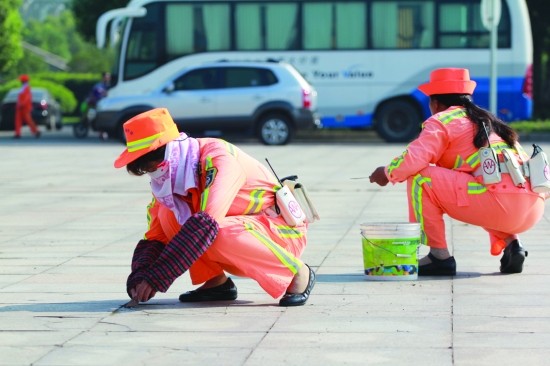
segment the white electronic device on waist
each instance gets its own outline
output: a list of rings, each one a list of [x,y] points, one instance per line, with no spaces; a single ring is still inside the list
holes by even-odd
[[[291,226],[297,226],[301,224],[306,220],[306,216],[300,205],[288,187],[281,182],[268,160],[266,159],[268,164],[281,186],[281,188],[276,191],[276,203],[278,208],[286,223]]]
[[[489,135],[485,122],[483,122],[483,128],[484,128],[488,143],[488,147],[482,147],[479,149],[480,163],[482,172],[483,180],[485,184],[492,184],[501,182],[501,177],[500,166],[496,152],[491,146]]]

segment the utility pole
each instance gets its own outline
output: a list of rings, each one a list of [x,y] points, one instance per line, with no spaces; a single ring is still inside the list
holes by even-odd
[[[481,5],[481,12],[482,22],[485,28],[490,31],[490,40],[491,38],[490,47],[490,83],[489,106],[491,112],[496,115],[497,113],[497,62],[498,40],[498,25],[500,21],[501,13],[501,0],[482,0]]]

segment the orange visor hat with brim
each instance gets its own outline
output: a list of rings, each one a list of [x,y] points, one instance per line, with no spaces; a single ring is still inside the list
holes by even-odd
[[[136,116],[124,123],[123,128],[126,139],[126,145],[127,147],[115,161],[114,164],[115,168],[121,168],[134,161],[144,155],[165,145],[169,142],[178,138],[180,134],[177,127],[167,109],[163,108],[158,108],[143,113]]]
[[[469,72],[467,69],[459,68],[440,68],[442,69],[437,69],[431,72],[429,82],[421,85],[417,88],[428,96],[440,94],[467,94],[472,95],[477,83],[470,79]]]

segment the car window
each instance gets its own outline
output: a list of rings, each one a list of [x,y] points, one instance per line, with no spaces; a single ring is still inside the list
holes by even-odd
[[[251,87],[272,85],[278,82],[275,75],[271,70],[262,68],[242,67],[229,67],[224,69],[224,86],[228,88]]]
[[[197,90],[214,89],[219,88],[219,74],[217,69],[213,68],[205,68],[193,70],[181,76],[174,81],[175,90]]]
[[[48,97],[48,93],[45,89],[37,88],[32,88],[31,86],[31,94],[33,102],[38,102],[43,99],[53,99],[50,97]],[[5,103],[15,103],[21,90],[21,88],[14,88],[16,89],[12,89],[7,93],[2,102]]]

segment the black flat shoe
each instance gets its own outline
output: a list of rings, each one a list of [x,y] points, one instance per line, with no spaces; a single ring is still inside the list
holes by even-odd
[[[453,256],[450,257],[444,260],[440,260],[430,253],[428,255],[431,261],[431,263],[420,265],[418,269],[418,276],[452,276],[456,275],[456,262]]]
[[[193,302],[214,301],[235,300],[238,295],[237,288],[230,277],[224,284],[214,287],[206,289],[200,289],[189,291],[180,295],[178,300],[181,302]]]
[[[514,240],[506,247],[502,256],[500,260],[501,263],[500,270],[501,273],[521,273],[523,269],[523,264],[525,259],[528,255],[528,251],[525,251],[519,240]]]
[[[309,295],[315,284],[315,273],[307,264],[303,264],[308,267],[309,271],[309,279],[308,284],[304,292],[296,294],[287,293],[281,298],[279,302],[279,306],[298,306],[303,305],[308,301]]]

